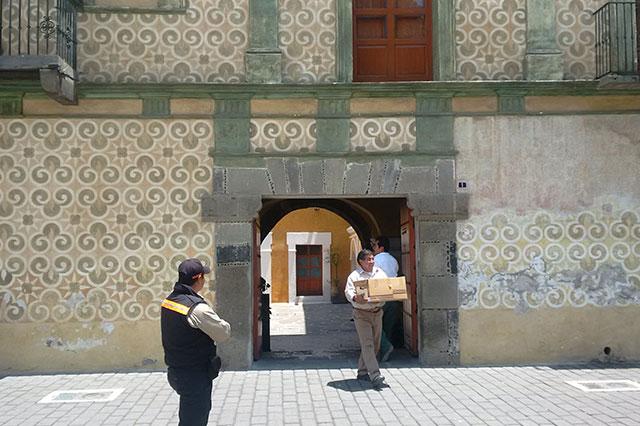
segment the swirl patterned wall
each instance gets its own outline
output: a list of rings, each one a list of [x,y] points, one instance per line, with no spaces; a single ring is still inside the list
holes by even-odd
[[[165,82],[198,83],[202,82],[225,83],[241,82],[244,78],[244,53],[248,44],[248,0],[190,0],[186,15],[160,14],[96,14],[80,13],[78,19],[78,64],[81,80],[95,82]]]
[[[497,211],[487,216],[478,216],[458,226],[458,256],[461,306],[466,309],[508,307],[520,312],[539,307],[623,306],[640,303],[640,207],[624,208],[614,202],[604,201],[601,209],[586,210],[574,215],[561,215],[544,212],[521,216],[509,211]]]
[[[79,13],[78,22],[78,64],[81,80],[95,82],[174,82],[197,83],[202,82],[231,83],[244,81],[244,53],[248,45],[248,0],[194,0],[189,3],[186,15],[156,14]],[[523,78],[523,63],[526,50],[526,0],[457,0],[455,13],[456,73],[458,80],[519,80]],[[289,83],[328,83],[336,80],[336,0],[279,0],[279,41],[283,54],[283,81]],[[606,0],[556,0],[557,45],[563,54],[565,79],[593,79],[595,72],[594,51],[595,33],[593,12],[604,4]],[[24,49],[27,39],[19,37],[15,27],[12,33],[12,47],[15,52],[20,38]],[[3,44],[8,40],[8,12],[3,17]],[[12,16],[17,15],[17,4],[13,4]],[[49,50],[56,48],[52,41]]]
[[[279,41],[283,54],[283,81],[289,83],[325,83],[335,81],[336,77],[335,65],[336,61],[336,21],[335,0],[279,0]]]
[[[317,136],[316,131],[316,121],[313,119],[297,119],[293,120],[283,119],[252,119],[250,125],[250,140],[252,152],[315,152]]]
[[[191,120],[169,121],[147,120],[22,119],[0,121],[0,322],[22,322],[156,319],[159,314],[159,303],[175,281],[177,263],[186,256],[199,256],[210,264],[214,247],[213,225],[201,223],[199,198],[211,185],[212,160],[207,154],[213,138],[213,127],[210,121]]]
[[[523,80],[523,63],[526,51],[526,0],[456,0],[456,72],[458,80]],[[593,79],[595,74],[595,58],[594,51],[595,35],[594,20],[592,13],[604,4],[606,0],[556,0],[556,14],[557,44],[564,56],[564,78],[569,80],[578,79]]]
[[[526,0],[457,0],[455,17],[456,25],[455,37],[456,49],[456,72],[458,80],[518,80],[523,78],[523,62],[526,49]]]
[[[589,80],[595,78],[595,54],[594,50],[595,40],[595,20],[592,13],[607,2],[607,0],[574,0],[570,1],[556,0],[557,22],[557,39],[558,47],[564,52],[564,78],[569,80],[576,79],[585,79]]]
[[[395,117],[391,118],[384,117],[380,118],[355,118],[351,120],[350,129],[351,149],[356,151],[377,152],[415,151],[416,141],[416,123],[414,117]]]

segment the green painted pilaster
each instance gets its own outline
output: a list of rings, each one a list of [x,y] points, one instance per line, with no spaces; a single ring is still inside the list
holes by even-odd
[[[353,27],[352,0],[338,1],[336,6],[337,10],[337,38],[336,45],[337,53],[336,57],[337,77],[339,82],[353,82]]]
[[[250,124],[250,97],[243,98],[237,96],[232,98],[216,98],[215,103],[215,115],[214,124],[215,144],[214,153],[219,154],[236,154],[249,153],[250,149],[250,136],[249,132]]]
[[[452,95],[430,95],[418,93],[416,96],[416,151],[423,153],[443,154],[452,153],[454,148],[453,137],[453,131],[454,117],[452,111]]]
[[[439,81],[448,81],[455,80],[455,2],[450,0],[435,0],[434,5],[433,21],[434,52],[433,56],[434,80]]]
[[[500,113],[509,114],[519,114],[525,112],[525,104],[524,93],[509,92],[503,93],[498,90],[498,109]]]
[[[0,98],[0,116],[16,116],[22,114],[22,96],[4,96]]]
[[[246,80],[250,83],[280,83],[282,79],[282,54],[278,44],[278,0],[249,0],[249,30],[250,44],[245,56]]]
[[[161,117],[165,117],[170,115],[170,104],[168,96],[151,96],[142,98],[143,106],[142,116]]]
[[[526,5],[527,29],[527,47],[524,64],[524,75],[527,80],[563,80],[563,60],[561,51],[558,48],[556,40],[556,6],[554,1],[544,0],[527,0]]]
[[[349,130],[350,122],[350,98],[348,94],[343,95],[345,96],[340,96],[323,98],[319,98],[318,102],[317,125],[317,137],[316,148],[317,152],[348,152],[350,148],[350,134]]]

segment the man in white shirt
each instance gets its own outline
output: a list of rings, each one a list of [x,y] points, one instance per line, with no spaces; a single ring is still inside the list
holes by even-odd
[[[389,339],[397,321],[398,302],[391,302],[385,304],[383,311],[383,328],[381,333],[380,354],[380,362],[387,362],[394,349],[393,345]],[[392,255],[388,253],[389,245],[389,240],[387,237],[379,236],[370,240],[371,246],[375,255],[374,258],[375,265],[383,270],[388,277],[397,277],[399,268],[398,262]]]
[[[353,306],[353,317],[361,348],[361,352],[358,362],[357,380],[370,380],[375,389],[379,389],[385,384],[384,378],[380,373],[379,366],[376,355],[379,350],[383,310],[384,302],[369,303],[362,294],[357,294],[354,282],[374,278],[383,278],[387,277],[382,269],[374,266],[374,257],[372,251],[364,249],[358,253],[357,260],[359,267],[349,275],[345,288],[345,295],[347,299]]]

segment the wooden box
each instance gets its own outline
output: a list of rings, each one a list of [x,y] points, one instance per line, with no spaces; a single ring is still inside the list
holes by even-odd
[[[405,277],[396,277],[394,278],[377,278],[359,281],[355,281],[356,293],[364,295],[368,300],[370,302],[397,301],[407,300],[407,289]]]

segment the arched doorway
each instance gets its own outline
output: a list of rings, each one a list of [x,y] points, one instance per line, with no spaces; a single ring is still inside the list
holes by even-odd
[[[396,158],[360,157],[350,154],[343,158],[267,157],[263,162],[232,157],[225,165],[219,157],[214,170],[213,192],[202,197],[202,217],[205,222],[215,222],[216,265],[213,285],[219,314],[235,325],[233,337],[219,348],[228,368],[248,369],[253,361],[255,313],[251,303],[258,295],[260,277],[259,250],[261,240],[286,212],[288,203],[306,203],[303,207],[325,207],[316,205],[317,200],[328,203],[326,209],[337,208],[336,214],[352,214],[355,233],[364,241],[368,241],[372,213],[396,216],[395,226],[398,233],[399,207],[388,207],[395,200],[411,209],[407,225],[413,225],[413,263],[419,258],[419,267],[416,274],[416,308],[411,309],[412,323],[417,320],[417,326],[411,330],[417,335],[420,361],[428,365],[455,365],[459,363],[458,315],[459,297],[456,263],[456,221],[467,216],[469,194],[458,194],[455,190],[454,158],[434,157],[428,161],[416,163],[413,154]],[[390,234],[381,226],[380,233]],[[401,246],[399,236],[395,246]]]
[[[270,241],[270,247],[261,249],[271,257],[271,262],[259,261],[263,265],[271,264],[271,270],[263,270],[254,280],[267,276],[271,277],[271,295],[273,320],[270,329],[270,348],[274,356],[332,357],[351,356],[358,349],[357,338],[351,321],[351,308],[344,298],[344,285],[352,267],[351,242],[347,228],[351,228],[362,246],[367,247],[371,236],[387,235],[391,242],[390,253],[396,257],[401,265],[401,274],[407,276],[412,296],[398,311],[399,316],[395,346],[399,348],[406,346],[409,353],[417,355],[417,315],[415,275],[415,250],[408,245],[415,244],[415,239],[403,241],[409,234],[402,224],[410,218],[405,198],[307,198],[297,199],[276,199],[264,200],[258,217],[260,241]],[[254,316],[254,359],[260,358],[261,337],[268,338],[260,328],[258,316]],[[314,284],[307,279],[310,273],[323,278]]]

